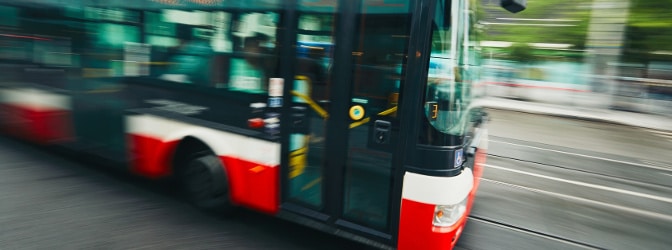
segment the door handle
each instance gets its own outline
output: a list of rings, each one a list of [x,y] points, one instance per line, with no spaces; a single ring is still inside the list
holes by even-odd
[[[391,127],[391,123],[388,121],[381,120],[377,120],[374,122],[373,137],[373,141],[377,143],[378,144],[388,144],[390,140]]]

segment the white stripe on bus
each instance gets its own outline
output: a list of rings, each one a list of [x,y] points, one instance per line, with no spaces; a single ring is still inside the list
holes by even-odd
[[[187,136],[191,136],[197,138],[205,143],[219,156],[229,156],[273,167],[280,164],[280,144],[237,134],[194,125],[151,115],[132,115],[126,117],[126,133],[151,137],[165,142],[179,140]]]
[[[403,198],[427,204],[449,205],[459,203],[467,197],[473,186],[473,175],[470,168],[466,168],[460,175],[452,177],[440,177],[423,175],[409,172],[406,172],[404,177],[402,195]]]
[[[27,108],[33,108],[39,110],[49,110],[53,109],[64,110],[71,110],[72,108],[71,100],[69,96],[62,94],[58,94],[37,89],[31,88],[18,88],[16,89],[4,89],[0,90],[0,103],[16,105]]]

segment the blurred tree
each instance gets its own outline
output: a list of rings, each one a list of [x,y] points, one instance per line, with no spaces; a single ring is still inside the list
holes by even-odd
[[[522,43],[516,43],[510,47],[509,54],[509,59],[519,62],[524,63],[529,63],[535,60],[534,53],[533,55],[532,50],[529,45]]]
[[[485,48],[486,52],[494,58],[501,58],[532,61],[536,59],[553,60],[580,60],[583,54],[576,51],[584,49],[586,40],[592,2],[583,0],[527,0],[527,9],[522,12],[514,14],[508,12],[499,6],[499,0],[480,0],[483,4],[483,14],[479,16],[484,27],[484,33],[481,40],[486,41],[497,41],[514,42],[510,48]],[[547,44],[566,45],[555,48],[541,49],[528,44]],[[525,59],[520,56],[529,57]]]
[[[631,0],[631,7],[626,30],[623,60],[628,61],[646,63],[650,61],[665,60],[672,60],[672,28],[672,17],[671,19],[672,0],[658,0],[654,1],[648,0]]]
[[[571,49],[583,49],[585,45],[585,41],[590,15],[591,7],[591,1],[579,0],[527,0],[527,10],[516,14],[509,13],[499,6],[499,0],[482,0],[485,13],[481,22],[487,26],[483,40],[496,41],[505,41],[517,43],[538,43],[561,44],[569,44]]]

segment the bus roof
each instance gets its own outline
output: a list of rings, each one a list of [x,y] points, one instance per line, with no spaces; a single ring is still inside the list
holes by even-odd
[[[130,1],[126,0],[24,0],[20,1],[10,0],[0,0],[0,4],[16,5],[59,6],[68,6],[77,8],[88,7],[122,8],[129,9],[145,9],[149,10],[156,9],[253,9],[273,10],[284,9],[286,4],[284,0],[252,0],[242,1],[220,0],[134,0]],[[409,12],[410,0],[390,0],[383,2],[376,0],[362,0],[364,5],[363,12],[370,14],[384,14],[405,13]],[[335,13],[338,5],[338,0],[299,0],[299,5],[298,9],[301,11]]]

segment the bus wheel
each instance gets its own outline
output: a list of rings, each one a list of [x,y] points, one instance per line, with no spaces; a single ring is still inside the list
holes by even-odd
[[[228,178],[220,160],[214,155],[209,154],[207,155],[195,155],[182,169],[181,177],[182,189],[186,198],[194,205],[199,208],[209,212],[229,212],[234,208],[229,199]]]

